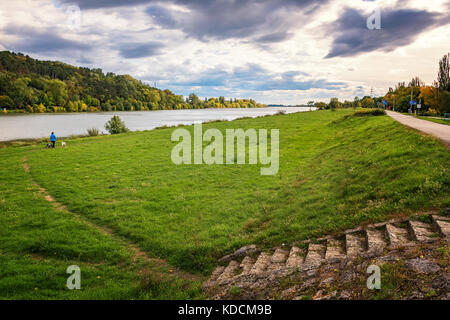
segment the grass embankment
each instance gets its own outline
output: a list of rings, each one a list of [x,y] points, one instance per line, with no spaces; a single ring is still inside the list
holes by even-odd
[[[170,152],[176,143],[170,140],[173,127],[153,131],[70,140],[67,148],[51,150],[38,146],[5,148],[0,150],[0,179],[3,187],[0,193],[0,296],[19,298],[186,298],[199,297],[198,283],[178,282],[164,278],[158,281],[146,279],[131,260],[130,251],[117,239],[126,239],[153,257],[163,257],[172,265],[196,273],[208,273],[214,266],[217,258],[243,245],[255,242],[266,247],[322,235],[368,222],[381,221],[391,216],[408,215],[414,211],[448,206],[450,152],[441,142],[404,127],[387,116],[343,117],[352,111],[321,111],[205,124],[203,129],[216,128],[223,132],[228,128],[280,129],[280,170],[276,176],[260,176],[260,165],[173,165]],[[55,209],[40,194],[31,177],[70,211],[95,224],[113,229],[113,235],[101,234],[69,215]],[[81,292],[65,290],[66,269],[69,264],[77,264],[84,269]],[[27,157],[30,173],[26,173],[21,166],[22,157]],[[155,266],[144,266],[151,273]],[[170,274],[169,269],[163,269],[162,274]]]

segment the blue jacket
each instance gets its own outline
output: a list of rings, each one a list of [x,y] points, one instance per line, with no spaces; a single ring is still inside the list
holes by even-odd
[[[50,139],[51,143],[52,142],[56,141],[56,135],[55,134],[51,134]]]

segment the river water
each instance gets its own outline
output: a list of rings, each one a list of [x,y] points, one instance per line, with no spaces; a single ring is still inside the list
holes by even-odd
[[[244,117],[256,117],[269,114],[274,114],[282,110],[289,113],[309,111],[308,107],[269,107],[265,108],[237,109],[206,109],[184,110],[165,110],[133,112],[110,112],[88,113],[70,113],[52,114],[48,113],[40,114],[15,114],[0,116],[0,141],[5,141],[19,139],[40,138],[49,136],[53,130],[58,137],[66,137],[71,135],[86,134],[87,129],[92,128],[96,128],[105,133],[104,124],[114,115],[118,115],[125,123],[128,128],[133,131],[149,130],[163,126],[175,126],[181,124],[186,125],[200,123],[212,120],[232,120]]]

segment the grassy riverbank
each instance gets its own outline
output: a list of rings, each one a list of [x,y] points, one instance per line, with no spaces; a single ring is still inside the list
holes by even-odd
[[[170,156],[174,144],[170,139],[173,127],[144,132],[68,140],[68,148],[48,150],[39,145],[0,149],[0,180],[3,187],[0,194],[0,266],[0,298],[194,298],[200,296],[199,285],[202,278],[179,277],[176,281],[171,275],[174,267],[199,275],[206,275],[214,266],[217,258],[245,244],[256,243],[267,247],[335,232],[367,222],[380,221],[392,216],[407,216],[416,211],[449,206],[448,190],[450,182],[447,165],[450,161],[450,151],[440,142],[402,126],[387,116],[343,117],[353,112],[348,110],[332,111],[328,110],[204,124],[204,129],[215,128],[223,131],[228,128],[280,129],[280,170],[276,176],[260,176],[259,165],[173,165]],[[72,264],[80,265],[83,275],[82,290],[76,292],[65,289],[65,269]],[[168,265],[150,261],[133,262],[133,250],[123,242],[136,245],[151,257],[165,259]],[[45,199],[43,192],[34,181],[66,209],[60,210]],[[91,226],[112,230],[110,234],[100,232]],[[29,173],[22,168],[24,162]]]

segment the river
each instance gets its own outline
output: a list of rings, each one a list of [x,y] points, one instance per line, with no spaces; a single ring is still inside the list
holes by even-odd
[[[0,141],[6,141],[20,139],[29,139],[47,137],[53,131],[60,137],[66,137],[72,135],[86,134],[87,129],[92,128],[96,128],[105,133],[104,124],[114,115],[118,115],[125,123],[128,128],[133,131],[149,130],[163,126],[175,126],[181,124],[193,124],[205,122],[213,120],[232,120],[244,117],[256,117],[269,114],[274,114],[282,110],[289,113],[309,111],[308,107],[269,107],[265,108],[237,109],[209,109],[175,110],[142,111],[130,112],[109,112],[87,113],[57,113],[53,114],[49,113],[39,114],[13,114],[0,116]]]

